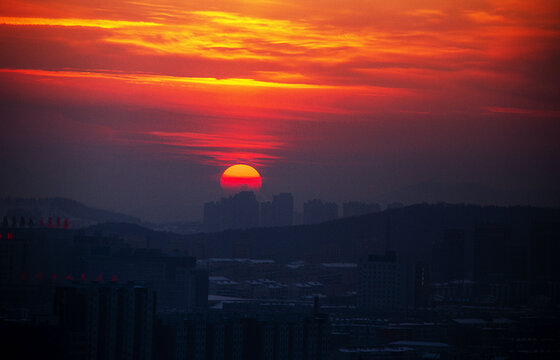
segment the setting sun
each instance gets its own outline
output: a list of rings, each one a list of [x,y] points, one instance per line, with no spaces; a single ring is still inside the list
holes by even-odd
[[[239,164],[228,167],[221,176],[220,184],[223,189],[232,191],[251,190],[255,191],[260,189],[262,185],[262,178],[258,171],[249,165]]]

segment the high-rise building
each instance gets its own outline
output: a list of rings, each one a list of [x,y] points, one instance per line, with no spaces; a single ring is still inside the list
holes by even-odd
[[[152,358],[153,319],[155,314],[155,294],[151,289],[133,284],[99,283],[77,282],[70,285],[57,287],[55,291],[54,306],[54,313],[59,317],[60,327],[66,332],[68,348],[65,352],[65,358],[101,359],[108,360],[115,359],[148,360]]]
[[[232,229],[245,229],[253,227],[262,226],[268,227],[273,226],[288,226],[293,225],[294,217],[293,207],[295,202],[291,193],[281,193],[274,196],[272,201],[259,204],[254,193],[250,191],[243,191],[227,198],[223,198],[218,202],[209,202],[204,204],[204,215],[203,222],[205,231],[218,231]]]
[[[291,193],[281,193],[274,196],[272,201],[274,216],[274,226],[289,226],[293,225],[293,219],[294,199]]]
[[[414,297],[414,308],[422,308],[427,306],[429,301],[429,292],[430,276],[429,265],[425,263],[416,263],[415,270]]]
[[[530,277],[532,290],[532,295],[536,298],[540,297],[548,299],[549,303],[556,305],[560,304],[560,261],[558,261],[558,254],[560,254],[560,223],[554,222],[541,222],[534,225],[532,231],[532,237],[530,255]]]
[[[435,280],[440,281],[463,280],[465,276],[465,233],[463,229],[445,229],[443,239],[441,242],[434,243],[432,247],[432,259],[433,271],[436,276]]]
[[[157,334],[158,341],[156,345],[158,354],[167,354],[158,358],[163,360],[172,359],[202,360],[211,359],[238,360],[275,359],[289,360],[301,359],[318,360],[327,358],[330,332],[328,318],[325,314],[309,313],[281,312],[247,312],[231,311],[225,310],[216,312],[182,315],[162,315],[162,320],[158,322],[158,333],[167,334],[166,338]]]
[[[73,239],[75,234],[72,230],[60,229],[32,228],[7,228],[0,231],[0,284],[6,284],[11,282],[18,281],[22,278],[32,278],[39,277],[49,278],[54,274],[63,274],[69,271],[78,262],[74,252]]]
[[[531,279],[535,281],[560,281],[560,263],[558,256],[560,253],[560,223],[546,222],[542,222],[534,225],[532,231],[532,237],[530,253],[530,269]]]
[[[126,247],[122,239],[114,237],[103,237],[99,235],[87,235],[82,232],[63,229],[33,228],[15,229],[9,228],[0,230],[0,305],[10,306],[25,306],[40,311],[48,305],[43,299],[49,296],[48,288],[34,286],[34,282],[56,285],[59,281],[97,279],[97,281],[110,280],[141,282],[147,284],[158,293],[158,304],[163,308],[172,308],[189,311],[206,307],[208,286],[208,275],[206,270],[196,267],[196,259],[177,252],[167,254],[158,249],[134,248]],[[25,296],[31,292],[39,292],[44,295]]]
[[[367,261],[362,262],[359,267],[359,284],[357,300],[358,307],[368,310],[377,309],[397,309],[403,306],[401,299],[401,270],[397,261],[396,253],[392,251],[388,251],[383,255],[369,255]]]
[[[192,257],[179,255],[173,256],[165,254],[156,249],[121,249],[108,256],[103,254],[99,255],[91,255],[86,257],[87,275],[91,277],[106,274],[106,276],[117,276],[118,280],[124,282],[133,281],[147,283],[158,293],[158,309],[163,310],[171,308],[187,311],[191,311],[206,307],[208,288],[208,274],[206,270],[196,267],[196,259]]]
[[[293,225],[294,211],[293,212],[294,204],[294,200],[292,194],[288,193],[282,193],[273,196],[272,202],[265,202],[261,203],[261,212],[260,225],[265,227],[270,226],[289,226]]]
[[[379,204],[375,203],[368,203],[352,201],[353,202],[347,202],[343,204],[343,217],[350,217],[364,215],[366,214],[380,212],[381,208]]]
[[[222,199],[221,205],[222,203],[221,229],[244,229],[259,226],[259,204],[254,193],[250,191],[242,191],[226,199]]]
[[[266,227],[270,227],[275,226],[274,206],[272,202],[262,202],[260,205],[260,226]]]
[[[244,229],[259,226],[259,204],[254,193],[250,191],[243,191],[227,198],[222,198],[220,202],[209,202],[204,204],[204,217],[203,222],[205,231],[218,231],[232,229]]]
[[[482,284],[501,282],[505,280],[505,277],[510,276],[512,267],[511,260],[512,245],[509,226],[497,224],[480,224],[475,227],[473,270],[474,272],[474,280]]]
[[[220,229],[220,211],[221,207],[219,202],[209,202],[204,204],[203,225],[204,231],[216,231]]]
[[[314,224],[328,221],[333,220],[338,218],[338,205],[335,203],[324,203],[318,199],[314,199],[304,203],[304,207],[303,220],[304,224]]]

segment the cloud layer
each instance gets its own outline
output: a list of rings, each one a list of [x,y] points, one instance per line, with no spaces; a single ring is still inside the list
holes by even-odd
[[[462,1],[410,0],[394,2],[305,0],[271,1],[232,0],[212,1],[99,1],[94,5],[72,0],[5,0],[0,5],[0,94],[5,112],[0,139],[21,149],[10,148],[11,158],[30,159],[44,148],[75,149],[77,142],[134,160],[180,161],[218,168],[241,162],[270,169],[269,183],[287,181],[284,170],[304,165],[315,182],[325,181],[323,170],[334,175],[333,184],[356,181],[356,192],[340,194],[339,198],[372,192],[368,182],[383,190],[391,184],[436,178],[479,181],[501,186],[544,186],[559,179],[558,173],[545,165],[554,159],[560,116],[560,5],[554,1]],[[290,185],[329,192],[333,185],[306,185],[304,181]],[[454,167],[459,158],[464,167]],[[27,167],[38,167],[29,160]]]

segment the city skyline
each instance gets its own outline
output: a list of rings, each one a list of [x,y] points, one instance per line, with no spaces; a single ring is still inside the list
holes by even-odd
[[[280,192],[292,192],[296,200],[319,198],[329,201],[374,201],[384,194],[425,183],[472,184],[497,191],[494,199],[487,195],[486,204],[560,205],[558,158],[560,133],[559,74],[560,5],[547,1],[402,1],[391,3],[360,1],[338,4],[323,0],[273,2],[230,0],[206,2],[163,0],[154,2],[106,1],[90,4],[67,0],[6,0],[0,6],[0,99],[3,111],[0,132],[3,174],[0,197],[71,198],[95,207],[118,211],[152,221],[197,220],[204,202],[221,197],[220,174],[231,164],[253,165],[262,176],[263,201]],[[458,189],[463,198],[470,199],[470,192]]]
[[[178,360],[560,359],[560,52],[560,1],[484,0],[206,0],[0,0],[0,336],[5,354],[17,354],[20,359]]]

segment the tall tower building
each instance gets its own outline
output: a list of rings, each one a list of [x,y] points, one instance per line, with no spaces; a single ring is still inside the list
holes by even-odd
[[[362,202],[350,201],[352,202],[347,202],[343,204],[343,217],[350,217],[364,215],[366,214],[380,212],[381,208],[379,204],[375,203],[370,203],[370,204]]]
[[[475,227],[474,252],[474,262],[473,266],[474,274],[474,280],[480,283],[502,282],[511,272],[512,265],[511,260],[512,245],[511,242],[510,229],[506,225],[492,224],[480,224]]]
[[[264,202],[260,204],[260,226],[267,227],[275,226],[274,207],[272,202]]]
[[[155,313],[155,293],[150,289],[142,286],[114,284],[76,283],[68,286],[57,287],[55,291],[54,310],[60,321],[60,325],[69,337],[67,342],[69,346],[64,355],[68,358],[99,359],[111,360],[115,359],[150,360],[152,355],[153,320]]]
[[[466,275],[465,266],[465,233],[463,229],[446,229],[444,232],[443,241],[433,244],[432,251],[432,261],[434,270],[437,275],[436,281],[464,280]]]
[[[318,199],[314,199],[304,203],[304,207],[303,220],[304,224],[314,224],[328,221],[333,220],[338,218],[338,205],[334,203],[324,203]]]
[[[203,223],[204,231],[218,231],[220,228],[220,203],[214,202],[209,202],[204,204]]]
[[[239,228],[244,229],[259,226],[259,204],[254,193],[250,191],[243,191],[236,194],[232,197],[233,213],[231,214],[232,224],[231,228]]]
[[[362,262],[359,267],[359,284],[357,302],[358,307],[369,310],[376,309],[396,309],[402,307],[401,298],[401,280],[399,264],[398,265],[396,253],[392,251],[388,251],[383,255],[369,255],[367,261]]]
[[[289,226],[293,225],[293,219],[294,199],[291,193],[281,193],[274,196],[272,202],[273,212],[274,226]]]

